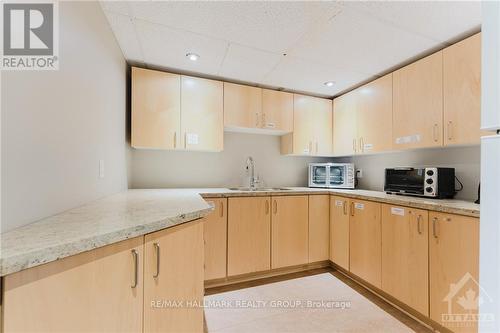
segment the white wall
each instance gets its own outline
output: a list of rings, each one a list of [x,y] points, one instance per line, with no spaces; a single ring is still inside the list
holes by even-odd
[[[384,168],[402,166],[430,166],[453,167],[456,169],[456,175],[463,184],[465,189],[457,194],[456,198],[461,199],[474,201],[477,197],[477,191],[480,180],[480,146],[473,146],[469,147],[443,148],[415,150],[404,152],[386,153],[374,155],[355,157],[351,159],[357,168],[363,170],[363,178],[359,179],[359,188],[383,191],[384,181]]]
[[[248,185],[245,169],[246,157],[251,156],[255,159],[256,172],[263,180],[265,186],[307,186],[307,177],[308,163],[315,161],[324,161],[328,159],[319,158],[280,156],[280,137],[272,136],[224,132],[224,151],[220,153],[186,152],[177,152],[154,150],[140,150],[134,149],[132,152],[131,165],[132,188],[183,187],[225,187],[243,185]]]
[[[60,2],[59,12],[60,20],[59,50],[60,71],[50,71],[4,72],[1,79],[1,112],[2,202],[1,223],[4,231],[20,226],[98,198],[127,188],[127,156],[125,140],[126,116],[126,63],[98,2]],[[105,162],[105,178],[99,179],[99,159]]]

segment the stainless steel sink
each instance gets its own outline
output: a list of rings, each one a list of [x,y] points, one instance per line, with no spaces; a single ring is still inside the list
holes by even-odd
[[[241,187],[232,187],[234,188],[229,188],[229,190],[236,191],[253,191],[257,192],[262,191],[262,192],[269,191],[284,191],[289,190],[291,189],[283,188],[259,188]]]

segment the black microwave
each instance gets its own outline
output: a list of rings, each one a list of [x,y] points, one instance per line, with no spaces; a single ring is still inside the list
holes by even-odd
[[[428,167],[424,168],[401,167],[399,168],[389,168],[385,169],[385,177],[384,192],[391,194],[396,194],[418,196],[443,199],[448,198],[452,198],[456,195],[455,184],[455,168]]]

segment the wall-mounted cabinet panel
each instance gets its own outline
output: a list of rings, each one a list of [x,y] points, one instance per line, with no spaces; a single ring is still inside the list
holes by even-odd
[[[447,48],[443,52],[444,74],[443,72],[444,84],[444,144],[449,145],[472,144],[479,144],[482,133],[480,129],[481,115],[481,34],[479,33]]]
[[[440,51],[393,72],[393,147],[397,150],[408,148],[437,147],[443,145],[443,52]]]
[[[132,67],[131,72],[131,89],[132,93],[131,100],[131,144],[133,148],[175,149],[179,147],[180,140],[181,94],[181,76],[174,74],[140,68]]]
[[[464,321],[468,326],[461,322],[446,321],[446,319],[454,319],[448,314],[465,317],[477,315],[478,301],[480,297],[486,302],[490,296],[485,293],[489,292],[481,289],[478,283],[479,267],[479,219],[469,217],[433,212],[429,212],[430,224],[429,241],[430,318],[455,332],[477,332],[477,321]]]
[[[357,148],[356,150],[358,154],[388,151],[392,149],[392,119],[393,115],[392,104],[392,73],[365,85],[357,89],[357,106],[356,110],[357,138]]]
[[[203,151],[223,151],[223,82],[186,76],[182,76],[181,81],[181,104],[182,108],[181,125],[181,146],[188,150]]]
[[[242,274],[269,270],[271,267],[271,216],[270,197],[242,197],[238,198],[228,198],[228,205],[228,276],[232,276]]]
[[[329,247],[330,239],[329,233],[330,225],[329,227],[330,219],[329,220],[330,212],[330,195],[310,195],[309,198],[309,244],[309,263],[327,260],[329,259]]]
[[[333,154],[338,156],[353,155],[357,152],[358,145],[357,140],[357,117],[358,91],[355,90],[336,98],[333,102]]]
[[[349,214],[350,200],[346,198],[334,196],[330,196],[330,260],[341,267],[348,271],[349,267]]]
[[[262,89],[262,112],[263,116],[262,121],[262,128],[280,131],[286,133],[293,132],[293,94],[285,92],[266,89]]]
[[[428,248],[428,211],[383,204],[382,209],[382,290],[426,316],[429,316],[429,301]]]
[[[217,279],[226,277],[227,253],[227,199],[210,199],[206,201],[214,206],[214,211],[205,217],[203,218],[204,226],[205,264],[205,280]]]
[[[261,126],[263,118],[262,113],[262,89],[255,87],[224,82],[224,127],[227,129],[252,128],[257,128]]]
[[[271,250],[272,248],[271,265],[272,269],[303,264],[308,263],[308,196],[282,196],[280,197],[272,197],[272,224],[271,222],[272,237]]]
[[[350,205],[350,222],[349,231],[350,235],[349,239],[350,257],[350,271],[354,274],[376,287],[381,288],[381,204],[373,202],[360,200],[351,200]]]
[[[332,100],[302,95],[294,94],[293,133],[282,136],[281,143],[281,154],[302,155],[325,156],[332,155]]]

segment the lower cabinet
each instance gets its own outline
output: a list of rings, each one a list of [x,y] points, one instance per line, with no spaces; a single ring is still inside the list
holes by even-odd
[[[203,234],[203,222],[199,221],[174,227],[146,235],[144,247],[145,258],[144,263],[144,332],[203,332],[203,312],[204,278],[203,263],[204,257]],[[168,302],[176,302],[182,306],[169,306]]]
[[[329,195],[309,195],[309,214],[308,218],[309,222],[309,229],[308,233],[309,241],[309,263],[328,260],[329,258],[329,245],[330,241],[329,234],[330,197]]]
[[[479,297],[485,302],[491,301],[487,292],[481,289],[478,283],[479,267],[479,219],[475,218],[434,212],[430,212],[429,249],[430,312],[430,318],[435,321],[455,332],[477,332],[477,323],[473,318],[477,313]]]
[[[374,286],[380,288],[381,286],[381,204],[373,202],[361,200],[350,200],[350,207],[349,244],[350,252],[349,256],[350,258],[349,263],[351,272]]]
[[[330,196],[330,260],[339,266],[346,270],[349,270],[349,208],[350,200],[346,198],[334,196]]]
[[[424,315],[429,316],[429,310],[428,249],[428,211],[383,204],[382,210],[382,290]]]
[[[272,197],[272,240],[271,247],[272,251],[271,262],[271,269],[297,265],[308,263],[308,196],[279,196],[277,197]]]
[[[207,280],[218,279],[226,277],[227,255],[227,199],[208,199],[207,202],[213,204],[215,210],[203,218],[204,232],[204,244],[205,258],[204,263],[205,274],[204,279]]]
[[[271,267],[271,232],[270,197],[239,197],[228,199],[228,241],[227,272],[228,276],[232,276],[242,274],[269,270]]]
[[[4,277],[3,314],[3,332],[142,332],[143,320],[143,276],[142,272],[143,252],[143,236],[124,241],[46,264],[21,271]]]

